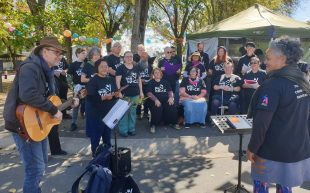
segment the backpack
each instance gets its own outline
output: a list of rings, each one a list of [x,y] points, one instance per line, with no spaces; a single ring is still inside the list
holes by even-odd
[[[113,178],[111,186],[110,193],[140,193],[138,186],[131,176],[119,176],[114,178]]]
[[[72,186],[71,192],[74,193],[81,193],[79,192],[86,193],[109,193],[110,191],[112,179],[112,175],[111,171],[107,168],[102,167],[101,165],[96,165],[92,164],[87,167],[85,172],[76,180]],[[90,176],[85,190],[80,191],[79,186],[80,181],[82,178],[87,172]]]

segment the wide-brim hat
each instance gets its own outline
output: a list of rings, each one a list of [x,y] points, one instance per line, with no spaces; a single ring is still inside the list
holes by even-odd
[[[35,48],[33,52],[34,52],[34,54],[38,55],[41,49],[45,47],[52,47],[63,52],[65,52],[65,50],[60,43],[56,37],[45,37],[40,40],[40,44]]]
[[[195,56],[199,56],[199,60],[201,60],[201,56],[199,52],[195,52],[193,53],[192,53],[189,59],[191,60],[189,61],[192,61],[192,57]]]

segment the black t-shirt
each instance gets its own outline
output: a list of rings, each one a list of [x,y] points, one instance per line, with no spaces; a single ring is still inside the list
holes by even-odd
[[[153,79],[148,83],[147,88],[147,92],[151,92],[159,101],[164,102],[168,100],[169,96],[168,92],[172,91],[170,84],[166,81],[167,80],[162,79],[158,82]]]
[[[290,163],[299,161],[310,157],[310,142],[308,121],[310,108],[310,98],[297,84],[285,78],[275,78],[266,80],[258,91],[258,99],[254,111],[254,120],[255,118],[255,111],[264,111],[273,113],[271,122],[268,128],[265,132],[253,132],[251,140],[257,140],[264,139],[258,150],[257,155],[263,158],[280,162]],[[256,120],[259,122],[264,122],[264,120]]]
[[[256,56],[257,55],[247,56],[249,55],[245,55],[241,57],[238,62],[237,67],[235,71],[235,74],[241,76],[242,76],[242,72],[241,74],[242,68],[243,66],[247,66],[250,70],[250,62],[251,58]]]
[[[252,71],[248,71],[244,76],[243,79],[243,83],[247,80],[252,80],[258,82],[259,85],[263,84],[262,83],[266,78],[266,72],[262,70],[257,71],[259,72],[253,73]],[[251,97],[255,91],[257,89],[249,88],[243,88],[244,94],[245,92],[245,97]]]
[[[228,77],[224,77],[221,81],[221,76],[217,78],[215,86],[216,85],[222,86],[237,87],[241,87],[243,83],[240,77],[236,75],[232,75],[232,77],[226,78]],[[234,94],[238,94],[238,92],[224,91],[223,90],[224,94],[225,98],[228,97],[232,96]],[[214,93],[216,95],[221,95],[222,91],[222,90],[215,90]]]
[[[210,70],[211,68],[212,72],[212,85],[216,84],[216,82],[215,82],[221,75],[225,73],[224,70],[224,62],[219,63],[215,63],[215,59],[214,59],[212,60],[211,61],[209,67]]]
[[[82,75],[83,73],[86,77],[87,78],[91,78],[95,76],[95,69],[93,65],[89,62],[87,62],[84,66],[82,70]]]
[[[204,74],[206,71],[206,70],[203,64],[201,63],[196,66],[194,67],[198,68],[198,73],[199,77],[201,77],[203,72]],[[189,77],[190,71],[193,67],[192,63],[190,62],[186,65],[185,70],[187,73]]]
[[[141,79],[145,80],[149,80],[151,78],[151,74],[153,69],[152,64],[151,64],[147,62],[147,63],[141,61],[138,63],[137,64],[140,74]]]
[[[60,70],[60,71],[68,69],[68,64],[64,58],[63,57],[58,65],[53,67],[54,72],[55,71]],[[67,82],[66,76],[61,74],[59,75],[61,76],[57,77],[57,78],[65,82]]]
[[[74,84],[81,84],[81,78],[82,70],[84,66],[84,62],[80,62],[77,61],[73,62],[73,63],[69,65],[69,68],[67,73],[71,75],[72,75],[72,80]]]
[[[103,118],[109,111],[113,106],[115,103],[116,99],[114,98],[111,100],[101,100],[101,96],[104,96],[116,91],[117,90],[115,80],[113,77],[109,77],[109,76],[105,77],[101,77],[97,75],[95,75],[89,82],[86,86],[87,92],[87,99],[90,103],[92,106],[92,116],[95,116],[99,118]]]
[[[128,69],[125,65],[121,65],[121,66],[117,68],[116,75],[117,76],[122,76],[121,81],[121,87],[126,86],[124,85],[129,85],[129,87],[128,87],[121,92],[126,96],[135,96],[139,95],[140,92],[139,87],[139,81],[140,73],[139,69],[137,65],[134,65],[132,69]]]
[[[190,95],[197,95],[201,94],[201,90],[205,90],[206,89],[206,85],[205,85],[204,81],[199,79],[197,82],[197,80],[193,80],[188,78],[183,78],[183,79],[180,85],[180,88],[183,87],[185,88],[185,92]]]
[[[107,59],[108,66],[112,68],[112,69],[116,71],[117,69],[121,64],[121,58],[116,56],[113,54],[112,54],[108,56]]]

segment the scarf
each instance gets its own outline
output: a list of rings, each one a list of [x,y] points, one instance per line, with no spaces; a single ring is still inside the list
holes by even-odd
[[[251,100],[248,111],[247,117],[249,118],[253,118],[254,114],[254,109],[258,102],[258,99],[260,91],[269,79],[281,78],[285,78],[295,83],[305,92],[310,96],[310,85],[304,73],[299,69],[297,65],[288,65],[280,69],[272,71],[268,73],[266,79],[262,84],[254,93],[251,99]]]

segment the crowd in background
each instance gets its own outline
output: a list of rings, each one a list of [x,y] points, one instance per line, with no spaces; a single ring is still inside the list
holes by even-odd
[[[245,53],[235,64],[224,46],[219,46],[215,57],[211,59],[204,49],[204,43],[197,43],[197,49],[184,61],[176,53],[175,47],[165,47],[163,58],[150,57],[142,44],[137,46],[137,54],[127,51],[121,57],[122,46],[118,41],[112,45],[111,52],[106,56],[102,57],[99,47],[85,48],[77,48],[75,54],[78,60],[69,65],[65,65],[65,60],[54,70],[59,89],[63,91],[59,98],[67,99],[68,83],[66,79],[65,72],[71,75],[75,94],[85,87],[87,91],[87,98],[81,100],[80,106],[73,108],[71,130],[77,130],[77,118],[79,113],[86,118],[86,133],[89,138],[90,136],[93,154],[101,138],[106,145],[111,146],[110,139],[110,131],[101,120],[109,111],[119,98],[133,102],[130,108],[118,125],[119,133],[122,137],[132,136],[136,134],[136,119],[149,118],[150,133],[155,133],[157,127],[163,124],[168,125],[178,130],[184,125],[184,128],[190,128],[193,124],[205,128],[210,119],[210,115],[225,114],[246,114],[254,91],[260,86],[266,77],[265,65],[255,54],[256,46],[254,42],[247,42],[244,47]],[[300,63],[300,67],[304,72],[308,72],[308,66]],[[65,117],[71,118],[71,116],[64,113]]]

